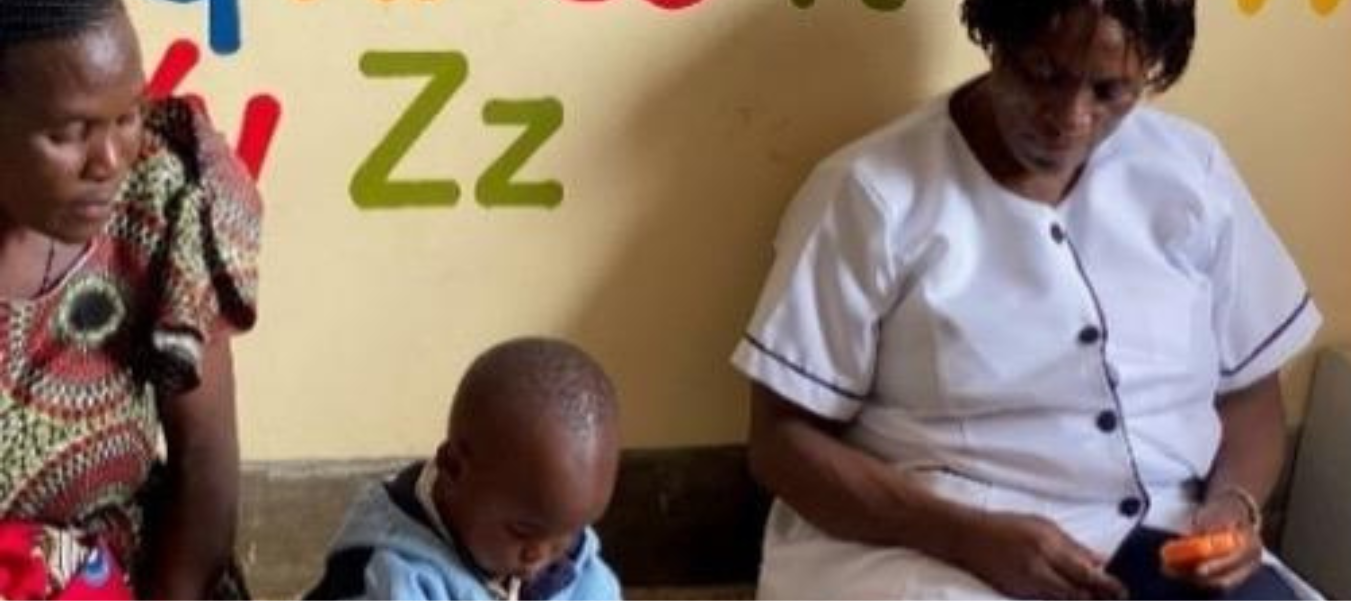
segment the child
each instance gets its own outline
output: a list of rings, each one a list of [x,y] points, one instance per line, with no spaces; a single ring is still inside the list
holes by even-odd
[[[618,463],[618,427],[613,387],[599,365],[581,350],[565,342],[546,339],[519,339],[495,346],[477,359],[463,378],[455,396],[448,438],[439,446],[434,460],[415,464],[360,495],[332,545],[324,576],[307,598],[476,599],[618,599],[621,593],[615,576],[599,556],[599,541],[589,526],[603,515],[613,491]]]

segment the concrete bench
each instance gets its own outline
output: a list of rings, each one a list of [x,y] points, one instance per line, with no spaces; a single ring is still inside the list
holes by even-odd
[[[624,451],[621,472],[609,511],[597,528],[603,543],[603,553],[623,582],[630,598],[753,598],[761,534],[770,499],[754,484],[747,470],[744,446],[724,446]],[[254,464],[245,467],[239,549],[251,590],[256,596],[266,598],[295,597],[311,585],[321,569],[329,542],[356,491],[407,464],[411,459],[382,461]]]
[[[624,451],[617,490],[607,515],[597,528],[603,541],[604,554],[626,586],[626,596],[633,598],[752,598],[760,554],[760,541],[770,498],[749,477],[743,445]],[[1345,350],[1322,353],[1303,429],[1290,435],[1296,455],[1268,509],[1266,537],[1294,569],[1330,596],[1351,599],[1351,572],[1346,563],[1351,554],[1351,422],[1351,352]],[[254,595],[267,598],[294,597],[310,585],[321,567],[329,541],[358,488],[396,470],[412,459],[381,461],[253,464],[245,467],[239,551]]]

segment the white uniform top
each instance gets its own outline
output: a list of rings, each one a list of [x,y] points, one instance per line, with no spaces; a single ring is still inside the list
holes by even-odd
[[[817,167],[783,218],[775,245],[776,261],[733,363],[750,377],[818,416],[849,422],[846,440],[877,455],[942,497],[993,511],[1036,512],[1057,522],[1075,539],[1107,557],[1138,524],[1187,532],[1198,489],[1217,452],[1222,429],[1215,407],[1217,395],[1242,388],[1275,371],[1310,340],[1322,320],[1300,275],[1215,139],[1196,125],[1142,106],[1096,149],[1068,197],[1055,207],[1020,197],[993,181],[950,119],[949,95],[837,152]],[[989,595],[993,592],[971,577],[906,549],[883,549],[833,540],[778,503],[767,527],[762,596],[853,597]]]

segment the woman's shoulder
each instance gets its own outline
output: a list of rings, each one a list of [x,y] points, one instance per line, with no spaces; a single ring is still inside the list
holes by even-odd
[[[959,140],[947,111],[947,96],[931,101],[881,126],[843,146],[816,164],[799,195],[825,195],[837,200],[845,198],[871,205],[884,216],[901,219],[929,197],[921,191],[943,189],[941,183],[958,177]]]
[[[201,176],[200,143],[197,136],[194,109],[187,101],[176,99],[155,100],[147,107],[141,151],[128,177],[126,188],[131,201],[162,201],[164,196],[172,194],[191,184],[199,181]]]
[[[950,118],[947,111],[947,95],[932,100],[876,128],[841,147],[821,162],[823,166],[835,166],[848,165],[858,168],[905,170],[921,167],[917,162],[924,162],[935,154],[938,147],[951,143]]]
[[[1099,173],[1111,173],[1106,179],[1117,193],[1128,193],[1143,200],[1130,205],[1160,218],[1166,217],[1189,223],[1196,222],[1214,233],[1229,220],[1239,199],[1247,193],[1219,138],[1205,126],[1194,120],[1151,107],[1136,109],[1110,141],[1102,159],[1096,162]]]
[[[192,110],[184,101],[155,101],[147,108],[141,149],[124,182],[120,195],[121,210],[115,219],[143,227],[160,222],[173,205],[181,202],[184,195],[189,194],[200,180],[199,163],[190,134]],[[115,234],[122,230],[115,227],[111,230]]]
[[[155,101],[147,110],[142,152],[122,188],[117,213],[107,231],[112,243],[119,248],[121,267],[140,273],[154,272],[151,281],[161,292],[153,296],[159,306],[153,308],[155,345],[162,356],[167,389],[190,384],[196,378],[201,346],[225,329],[240,331],[250,328],[256,317],[257,259],[261,234],[262,205],[255,183],[199,108],[183,100]]]
[[[162,216],[175,214],[187,207],[250,217],[240,226],[255,228],[262,208],[254,181],[221,136],[214,128],[201,107],[185,99],[170,98],[152,101],[146,110],[141,150],[121,190],[122,217],[154,220]]]
[[[1194,120],[1150,106],[1144,106],[1135,110],[1122,125],[1115,141],[1129,153],[1145,153],[1155,158],[1200,168],[1207,169],[1217,154],[1222,151],[1218,138],[1205,126]]]
[[[931,103],[886,124],[842,147],[816,164],[781,217],[775,246],[781,248],[791,246],[830,223],[867,223],[868,234],[889,238],[898,236],[917,241],[944,199],[939,194],[929,193],[943,188],[938,182],[950,178],[952,166],[944,106]]]
[[[814,165],[806,187],[813,188],[854,188],[866,191],[877,200],[905,198],[918,181],[935,179],[934,169],[944,169],[950,154],[944,146],[949,142],[946,135],[946,116],[939,103],[931,102],[882,125],[838,148]]]

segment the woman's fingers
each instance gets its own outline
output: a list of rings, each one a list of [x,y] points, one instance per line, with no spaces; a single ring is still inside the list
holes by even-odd
[[[1102,569],[1103,562],[1093,553],[1067,537],[1065,551],[1054,558],[1054,566],[1063,578],[1080,591],[1082,598],[1101,599],[1121,599],[1126,597],[1127,592],[1124,586],[1115,578]]]
[[[1262,547],[1255,533],[1243,533],[1244,544],[1234,552],[1202,563],[1196,568],[1195,575],[1197,581],[1206,587],[1224,590],[1230,590],[1240,585],[1260,566]]]
[[[1038,562],[1033,566],[1032,575],[1037,581],[1034,596],[1052,599],[1090,599],[1094,598],[1088,591],[1076,586],[1070,579],[1065,577],[1048,556],[1044,561]]]

